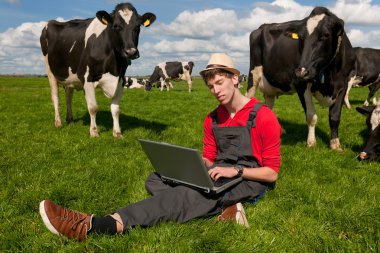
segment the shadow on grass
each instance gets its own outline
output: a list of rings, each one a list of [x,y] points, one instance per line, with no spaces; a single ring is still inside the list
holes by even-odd
[[[357,153],[361,152],[362,151],[363,151],[364,146],[369,136],[368,129],[366,128],[361,131],[360,130],[360,135],[362,138],[362,142],[359,144],[355,144],[357,145],[352,146],[352,150]]]
[[[119,117],[120,126],[123,131],[127,131],[133,129],[142,127],[149,129],[154,132],[160,133],[166,129],[168,125],[162,123],[140,119],[136,117],[128,116],[121,113]],[[96,122],[98,126],[102,126],[109,130],[113,130],[113,121],[112,116],[110,111],[98,111],[96,115]],[[83,125],[90,125],[90,117],[88,113],[79,118],[73,121],[83,121]]]
[[[306,143],[307,139],[308,131],[308,127],[306,123],[306,121],[304,124],[300,124],[278,118],[283,130],[283,134],[281,139],[281,143],[287,145],[293,145],[298,143],[302,141]],[[316,137],[320,138],[327,145],[329,145],[330,141],[329,134],[322,131],[317,127],[316,128]]]

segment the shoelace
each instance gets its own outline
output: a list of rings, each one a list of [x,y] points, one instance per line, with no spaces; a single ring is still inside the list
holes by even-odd
[[[76,230],[79,224],[80,225],[87,217],[87,216],[81,213],[71,210],[68,209],[64,209],[64,214],[62,218],[64,219],[61,219],[68,222],[72,221],[73,225],[72,223],[71,229],[73,230]],[[71,214],[73,215],[70,215]]]

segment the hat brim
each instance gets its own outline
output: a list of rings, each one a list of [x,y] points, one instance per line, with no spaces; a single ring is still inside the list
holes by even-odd
[[[208,68],[204,69],[201,71],[200,72],[201,76],[203,72],[214,69],[222,69],[232,73],[233,74],[240,75],[240,71],[234,68],[224,67],[216,67],[212,68]]]

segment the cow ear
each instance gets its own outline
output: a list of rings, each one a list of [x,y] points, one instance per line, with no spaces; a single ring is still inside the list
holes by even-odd
[[[142,25],[145,27],[147,27],[151,25],[156,19],[156,18],[155,14],[151,13],[145,13],[142,17]]]
[[[295,32],[287,31],[283,34],[287,37],[292,38],[292,39],[297,40],[299,39],[299,34]]]
[[[96,17],[105,25],[109,25],[107,24],[112,23],[112,18],[108,12],[104,11],[99,11],[96,13]]]
[[[370,115],[375,108],[375,106],[369,106],[365,107],[356,107],[356,110],[360,113],[364,115]]]

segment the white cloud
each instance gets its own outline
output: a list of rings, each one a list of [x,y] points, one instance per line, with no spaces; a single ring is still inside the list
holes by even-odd
[[[227,52],[235,59],[237,67],[244,73],[248,73],[249,57],[249,33],[264,23],[282,22],[305,18],[311,11],[313,7],[302,5],[293,0],[276,0],[270,3],[263,2],[257,3],[254,8],[242,16],[233,10],[225,10],[220,8],[197,11],[183,11],[169,24],[157,22],[140,34],[142,39],[139,47],[141,58],[134,61],[127,71],[127,75],[150,75],[158,62],[180,60],[191,60],[195,62],[194,72],[198,73],[206,64],[211,53],[216,52]],[[16,28],[12,28],[0,34],[0,73],[28,73],[45,74],[39,42],[39,38],[44,22],[37,23],[25,23]],[[346,31],[353,46],[379,48],[380,34],[380,5],[376,4],[369,0],[339,0],[330,6],[326,6],[334,13],[345,21]]]
[[[330,9],[333,13],[342,19],[347,23],[357,25],[380,25],[380,5],[372,5],[372,0],[338,0],[335,5]]]
[[[39,39],[42,29],[46,22],[41,22],[37,23],[25,23],[16,28],[11,28],[3,33],[0,33],[0,73],[43,73],[43,68],[42,53],[40,48]]]
[[[151,29],[150,33],[158,35],[163,34],[166,36],[185,37],[198,38],[208,38],[219,35],[220,31],[226,32],[233,33],[237,30],[238,24],[238,20],[235,12],[231,10],[223,10],[219,8],[215,9],[210,9],[197,12],[191,12],[187,11],[181,12],[175,20],[171,23],[166,25],[161,23]]]

